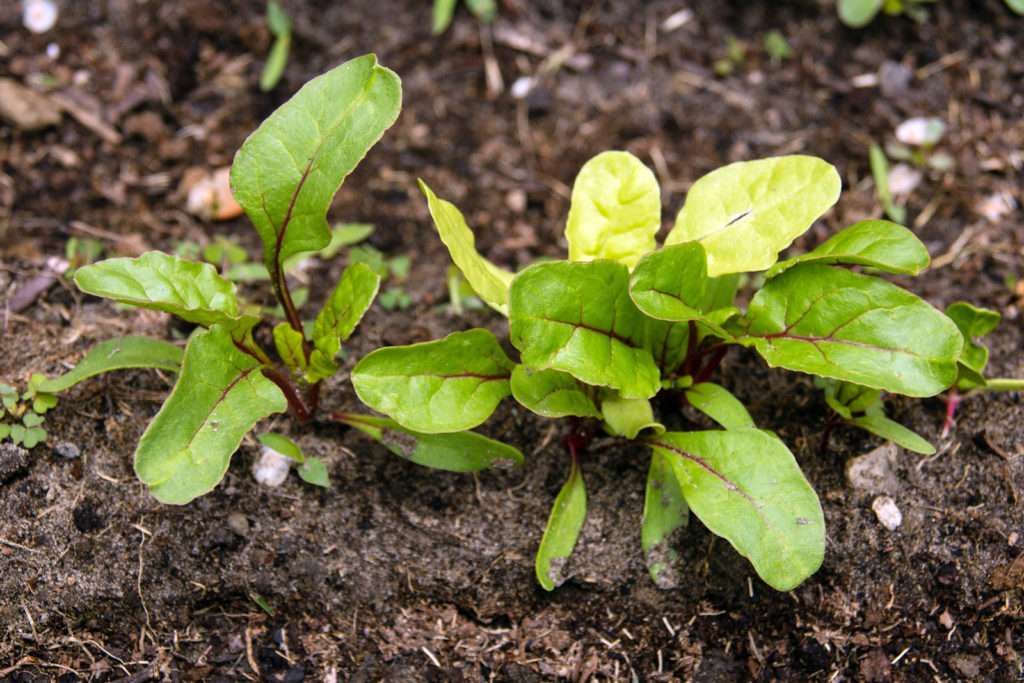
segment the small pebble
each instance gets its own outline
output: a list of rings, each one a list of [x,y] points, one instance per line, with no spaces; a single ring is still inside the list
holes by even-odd
[[[58,455],[69,460],[77,460],[81,455],[81,450],[77,445],[69,441],[59,441],[54,447],[54,452]]]
[[[264,446],[260,455],[254,463],[252,469],[253,475],[257,482],[265,486],[276,487],[285,481],[292,462],[291,458]]]
[[[899,480],[895,471],[896,453],[896,446],[889,442],[865,454],[848,460],[845,467],[846,478],[851,487],[868,493],[877,494],[886,493],[891,495],[897,493],[900,487]]]
[[[881,524],[891,531],[899,527],[902,522],[902,515],[894,500],[888,496],[880,496],[873,501],[872,508],[876,514]]]
[[[242,512],[234,511],[227,516],[227,526],[237,535],[244,537],[248,535],[250,527],[247,517]]]
[[[906,163],[898,163],[891,168],[888,177],[888,181],[889,189],[892,195],[904,195],[908,194],[918,187],[923,179],[923,173],[918,169]]]
[[[58,12],[56,4],[51,0],[26,0],[24,7],[22,20],[25,27],[30,31],[37,34],[45,33],[51,29],[56,23],[58,16]]]
[[[918,146],[933,145],[940,140],[945,131],[945,123],[936,118],[928,118],[919,117],[906,120],[898,126],[895,132],[896,138],[904,144]]]

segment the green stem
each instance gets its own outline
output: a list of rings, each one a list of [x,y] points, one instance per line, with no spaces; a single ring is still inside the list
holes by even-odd
[[[1005,392],[1016,391],[1024,391],[1024,378],[995,378],[988,379],[986,385],[973,388],[965,395],[969,396],[982,393]]]

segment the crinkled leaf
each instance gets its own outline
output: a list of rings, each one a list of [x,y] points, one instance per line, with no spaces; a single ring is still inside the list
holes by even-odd
[[[641,544],[649,574],[657,586],[664,589],[677,587],[679,583],[677,564],[678,554],[673,547],[673,534],[688,524],[690,510],[683,497],[673,470],[661,453],[653,451],[647,478],[641,530]]]
[[[873,20],[884,4],[886,0],[838,0],[837,9],[840,20],[849,27],[858,28],[865,26]]]
[[[496,266],[478,253],[475,247],[475,239],[462,214],[452,203],[438,198],[421,179],[418,184],[428,201],[428,207],[442,241],[448,249],[452,259],[475,292],[490,306],[507,316],[508,312],[508,292],[513,274]]]
[[[915,275],[928,266],[930,259],[926,248],[914,234],[903,226],[883,220],[872,220],[859,222],[846,228],[809,253],[777,263],[764,274],[769,279],[798,264],[807,263],[832,264],[837,263],[868,266],[887,272]]]
[[[964,346],[958,361],[968,369],[980,374],[988,362],[988,350],[985,346],[975,343],[974,338],[982,337],[992,332],[1000,320],[1000,314],[993,310],[972,306],[965,302],[957,302],[946,308],[946,315],[954,322],[961,333],[965,342]]]
[[[510,382],[511,391],[516,400],[531,411],[549,417],[579,416],[584,417],[601,417],[592,397],[592,389],[567,373],[556,370],[539,370],[517,364],[513,370]]]
[[[705,382],[696,385],[685,391],[685,395],[688,402],[697,409],[712,419],[726,430],[733,430],[757,427],[749,413],[740,401],[722,386],[713,383]]]
[[[648,399],[627,399],[610,392],[601,401],[601,411],[605,430],[613,436],[620,436],[627,439],[634,439],[644,429],[650,428],[659,434],[665,432],[665,427],[654,419],[653,409]]]
[[[311,457],[306,457],[303,463],[297,469],[300,478],[308,483],[326,488],[330,488],[331,484],[326,466],[319,458]]]
[[[313,341],[315,348],[312,353],[310,367],[307,377],[308,381],[315,382],[333,375],[337,368],[332,359],[341,351],[341,342],[349,337],[368,309],[377,293],[381,280],[380,276],[363,263],[353,263],[345,269],[335,289],[316,318],[313,330]]]
[[[605,259],[617,261],[631,268],[643,254],[656,248],[655,235],[661,225],[661,204],[658,183],[652,171],[629,152],[609,151],[597,155],[585,164],[575,179],[565,233],[569,246],[569,258],[574,261]]]
[[[587,496],[578,462],[574,460],[569,477],[556,498],[536,556],[535,569],[537,578],[542,587],[550,591],[565,580],[563,574],[566,563],[574,548],[585,520]]]
[[[221,325],[239,339],[258,322],[258,317],[240,314],[234,284],[222,278],[211,264],[193,262],[159,252],[149,252],[136,258],[113,258],[80,268],[74,274],[75,282],[82,291],[126,304],[171,313],[189,322],[206,327],[216,324]]]
[[[296,330],[287,322],[282,322],[274,327],[273,332],[275,347],[282,360],[292,373],[296,374],[307,371],[308,366],[304,349],[304,337],[302,333]]]
[[[140,479],[149,486],[153,496],[164,503],[182,504],[213,489],[224,475],[231,457],[246,433],[262,418],[272,413],[286,410],[287,404],[282,391],[261,373],[259,362],[238,350],[228,332],[219,326],[212,326],[209,331],[194,336],[187,346],[180,376],[174,390],[143,434],[135,454],[135,470]]]
[[[691,324],[687,322],[671,322],[645,317],[643,329],[643,347],[650,352],[662,376],[667,376],[678,368],[685,361]]]
[[[408,429],[391,419],[349,414],[335,416],[342,422],[360,430],[386,445],[396,454],[422,466],[457,472],[468,472],[486,469],[502,461],[509,461],[516,465],[522,464],[523,456],[518,450],[508,445],[469,431],[435,434],[423,433]]]
[[[689,242],[664,248],[647,254],[639,260],[630,278],[629,291],[633,301],[646,315],[663,320],[680,321],[694,320],[702,317],[702,306],[706,298],[707,270],[707,258],[703,247],[697,242]]]
[[[521,352],[524,365],[541,369],[552,368],[567,372],[585,383],[618,389],[625,398],[650,398],[660,389],[660,373],[650,352],[644,348],[644,316],[630,299],[628,292],[628,270],[622,264],[610,261],[574,262],[557,261],[535,264],[516,275],[509,292],[511,341]]]
[[[265,433],[257,435],[257,439],[265,446],[278,453],[284,455],[298,463],[302,463],[306,460],[300,447],[288,438],[274,433]]]
[[[850,419],[848,422],[882,438],[890,441],[906,449],[919,454],[930,455],[936,452],[935,448],[925,439],[913,431],[894,421],[879,414],[869,414]]]
[[[330,244],[330,235],[325,216],[331,200],[345,178],[396,119],[401,105],[401,83],[394,73],[378,64],[375,55],[366,55],[347,62],[308,82],[292,98],[273,113],[250,135],[236,155],[231,171],[231,187],[236,199],[250,217],[264,243],[264,261],[274,282],[283,277],[279,267],[283,261],[297,252],[318,250]]]
[[[918,297],[883,280],[821,265],[800,265],[789,270],[767,283],[752,300],[744,321],[748,336],[738,338],[739,343],[754,346],[769,364],[913,396],[930,396],[944,390],[956,380],[956,359],[960,353],[963,339],[952,321]]]
[[[777,437],[755,428],[725,431],[672,432],[642,441],[667,458],[674,471],[683,495],[690,508],[711,531],[727,539],[740,554],[748,558],[761,578],[777,590],[790,590],[819,568],[823,558],[825,538],[824,518],[818,499],[789,450]]]
[[[469,429],[481,423],[491,415],[502,398],[510,394],[509,380],[514,365],[501,349],[493,335],[488,331],[477,329],[454,333],[443,339],[420,344],[379,349],[365,356],[352,371],[352,383],[361,400],[367,405],[390,416],[409,429],[429,433],[452,432]]]
[[[833,166],[815,157],[793,155],[731,164],[701,177],[691,188],[673,229],[666,238],[666,246],[693,241],[700,241],[707,253],[707,274],[712,277],[730,273],[764,270],[776,262],[778,253],[803,232],[838,199],[841,187],[840,176]]]
[[[72,370],[60,376],[40,383],[37,387],[40,392],[53,393],[65,390],[85,379],[107,371],[131,368],[154,368],[177,373],[180,369],[184,354],[181,348],[167,342],[142,336],[130,336],[105,341],[97,345],[84,356]]]

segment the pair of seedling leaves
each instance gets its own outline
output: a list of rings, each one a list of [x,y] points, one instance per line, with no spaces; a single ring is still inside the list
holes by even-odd
[[[660,189],[652,172],[628,152],[606,152],[587,162],[575,181],[566,228],[570,259],[537,263],[515,274],[501,270],[476,252],[473,235],[458,210],[423,186],[434,221],[457,266],[483,299],[508,317],[511,344],[520,352],[519,363],[509,358],[491,332],[475,329],[428,343],[376,350],[357,363],[351,380],[362,401],[412,430],[442,433],[470,429],[484,421],[507,395],[541,416],[593,419],[611,434],[648,447],[652,450],[640,537],[651,576],[660,585],[672,585],[676,572],[672,539],[693,511],[711,531],[729,540],[767,583],[780,590],[793,588],[820,566],[826,532],[820,503],[785,444],[772,433],[758,428],[740,401],[720,385],[708,381],[729,346],[753,347],[770,365],[810,373],[831,383],[830,404],[856,424],[925,449],[930,445],[880,414],[881,391],[930,397],[955,383],[964,342],[955,322],[913,294],[865,271],[915,275],[930,262],[926,249],[906,228],[883,221],[866,221],[848,227],[811,252],[779,262],[777,255],[838,199],[841,182],[834,168],[820,159],[795,155],[728,165],[696,181],[661,249],[654,240],[661,225]],[[556,498],[536,559],[537,580],[549,590],[564,579],[564,568],[584,522],[587,498],[578,454],[572,442],[569,478]],[[668,432],[650,400],[663,393],[679,395],[718,427]],[[764,271],[764,283],[743,312],[733,305],[741,273]]]

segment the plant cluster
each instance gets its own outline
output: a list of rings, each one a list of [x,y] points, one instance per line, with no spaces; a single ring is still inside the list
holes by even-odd
[[[853,28],[862,28],[871,22],[880,12],[892,16],[905,15],[916,21],[924,21],[929,14],[926,5],[935,3],[937,0],[837,0],[837,9],[840,20],[845,24]],[[1018,14],[1024,14],[1024,0],[1004,0],[1007,7]]]
[[[474,237],[459,211],[420,182],[436,226],[454,261],[483,300],[508,317],[511,343],[520,353],[519,363],[509,358],[491,332],[479,329],[455,333],[441,340],[374,351],[355,365],[351,380],[362,401],[408,428],[427,433],[450,433],[478,426],[509,396],[541,416],[573,418],[574,426],[565,442],[570,461],[568,479],[556,499],[536,559],[537,579],[548,590],[563,580],[565,566],[584,521],[587,502],[580,457],[597,429],[652,450],[640,537],[651,575],[660,585],[673,582],[671,538],[687,522],[689,510],[748,558],[764,581],[781,590],[792,588],[817,569],[823,557],[825,532],[820,503],[786,445],[772,433],[758,428],[740,401],[712,378],[730,347],[751,347],[770,364],[826,379],[830,404],[855,424],[883,434],[896,431],[876,404],[882,391],[915,396],[934,396],[956,382],[963,341],[956,324],[928,303],[881,278],[854,269],[914,275],[929,264],[927,250],[908,229],[883,221],[865,221],[848,227],[811,252],[778,262],[778,254],[839,198],[840,176],[820,158],[793,156],[730,164],[695,182],[662,247],[654,241],[661,224],[660,190],[653,173],[628,152],[606,152],[589,161],[576,177],[565,231],[570,259],[534,264],[513,275],[477,254]],[[763,283],[743,312],[735,301],[742,274],[764,270]],[[712,430],[684,422],[678,405],[687,403],[718,426]],[[903,441],[931,448],[909,431]]]
[[[40,386],[47,379],[42,375],[37,373],[30,376],[27,389],[19,394],[16,387],[0,382],[0,441],[8,439],[16,445],[20,445],[30,449],[47,439],[47,433],[43,426],[45,413],[57,405],[57,397],[48,392],[41,390]]]

